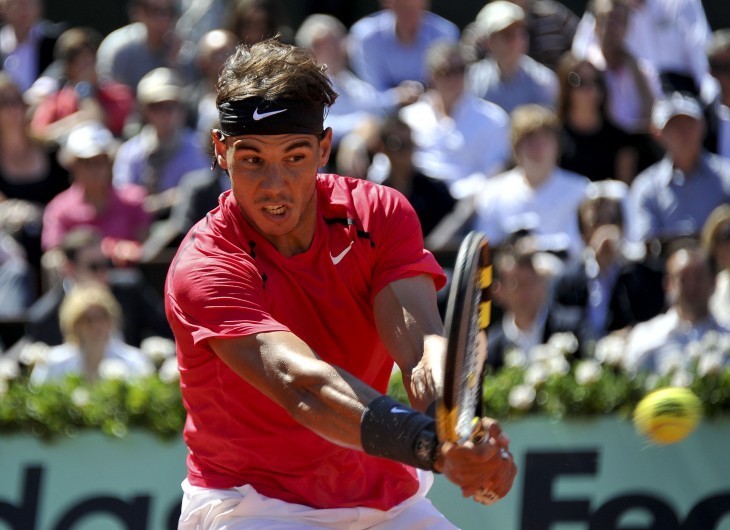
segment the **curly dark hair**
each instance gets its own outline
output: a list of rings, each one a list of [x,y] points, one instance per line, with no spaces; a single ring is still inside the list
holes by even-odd
[[[218,93],[216,102],[219,106],[223,102],[245,99],[251,97],[259,97],[269,100],[290,100],[322,104],[326,107],[331,106],[337,97],[326,72],[326,66],[318,64],[312,54],[305,49],[285,44],[273,38],[249,46],[241,44],[225,63],[217,83]]]

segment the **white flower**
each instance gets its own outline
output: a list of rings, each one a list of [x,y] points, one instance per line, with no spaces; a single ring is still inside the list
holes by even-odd
[[[723,354],[718,351],[717,351],[703,355],[699,360],[697,367],[697,372],[700,377],[703,377],[712,374],[719,374],[724,367],[725,361]]]
[[[545,362],[552,358],[557,357],[561,357],[563,356],[562,352],[553,347],[551,344],[547,343],[548,344],[539,344],[534,346],[529,350],[528,355],[532,362]]]
[[[38,364],[44,363],[47,359],[50,346],[42,342],[34,342],[25,345],[21,348],[18,357],[19,362],[27,366],[34,366]]]
[[[703,356],[704,352],[704,348],[703,344],[699,341],[693,341],[686,345],[687,358],[691,361],[697,361]]]
[[[155,336],[153,337],[149,337],[143,340],[140,345],[141,351],[150,359],[155,363],[163,361],[175,355],[176,351],[175,342],[169,339],[162,337]]]
[[[75,389],[74,389],[71,395],[71,400],[73,404],[80,408],[86,407],[90,402],[90,394],[87,388],[80,387]]]
[[[575,335],[571,332],[558,332],[560,333],[555,333],[548,339],[548,344],[565,355],[568,354],[574,354],[578,349],[579,344]]]
[[[504,365],[507,367],[520,368],[524,368],[527,364],[527,357],[526,353],[522,350],[518,348],[512,348],[505,354],[504,361]]]
[[[647,391],[657,388],[660,381],[660,376],[654,373],[650,373],[647,377],[644,384],[644,389]]]
[[[513,387],[511,390],[508,397],[508,402],[512,408],[520,410],[528,410],[534,402],[536,397],[536,391],[532,386],[523,384]]]
[[[535,387],[545,382],[550,375],[545,363],[535,363],[526,368],[524,375],[524,380],[526,384]]]
[[[584,385],[593,383],[599,380],[602,374],[602,366],[595,360],[588,360],[582,361],[576,366],[575,375],[576,382],[580,385]]]
[[[701,345],[705,351],[710,350],[716,349],[722,341],[722,335],[720,332],[713,330],[709,330],[705,332],[700,340]]]
[[[99,366],[99,377],[103,380],[123,380],[128,378],[130,374],[130,370],[125,362],[119,359],[103,359]]]
[[[550,375],[565,375],[569,373],[570,369],[570,364],[564,357],[560,356],[554,356],[546,361],[545,365],[547,370]]]
[[[684,370],[687,363],[686,354],[679,348],[668,349],[668,351],[657,360],[657,370],[660,375],[668,375]]]
[[[159,370],[159,376],[160,380],[166,383],[171,383],[179,381],[180,376],[178,368],[177,361],[176,357],[172,357],[165,360]]]
[[[8,381],[17,378],[20,374],[20,368],[18,363],[15,359],[7,357],[0,357],[0,380]]]
[[[690,387],[693,381],[692,375],[684,369],[676,370],[671,379],[671,385],[678,387]]]
[[[623,361],[626,344],[626,340],[624,336],[617,334],[610,334],[597,341],[595,349],[595,358],[599,363],[611,366],[620,366]]]

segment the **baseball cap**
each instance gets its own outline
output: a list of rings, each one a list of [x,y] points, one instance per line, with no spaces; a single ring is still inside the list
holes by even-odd
[[[477,29],[484,35],[488,37],[495,33],[503,30],[517,22],[524,21],[525,17],[524,9],[513,3],[505,0],[496,0],[485,5],[478,13],[475,21]]]
[[[117,146],[117,142],[112,134],[105,126],[98,122],[85,122],[74,127],[69,133],[59,152],[59,161],[64,167],[69,165],[76,159],[86,159],[93,158],[101,154],[105,154],[111,157],[115,153]]]
[[[139,82],[137,86],[137,100],[143,105],[168,101],[178,101],[182,98],[183,84],[179,76],[175,71],[168,68],[161,67],[148,72]]]
[[[654,105],[652,112],[652,124],[658,129],[663,129],[672,117],[683,115],[698,119],[702,118],[703,112],[699,102],[694,97],[683,94],[679,92],[675,92],[668,97],[658,100]]]

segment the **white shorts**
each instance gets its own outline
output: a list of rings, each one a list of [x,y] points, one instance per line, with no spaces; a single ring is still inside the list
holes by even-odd
[[[249,485],[228,489],[212,489],[193,486],[186,479],[182,484],[183,493],[182,510],[178,528],[182,530],[240,530],[244,529],[279,530],[311,530],[320,529],[343,530],[394,530],[398,529],[419,530],[458,530],[432,504],[426,495],[433,483],[433,473],[419,471],[420,486],[417,493],[400,504],[387,511],[370,508],[348,508],[318,509],[299,504],[289,503],[262,495]]]

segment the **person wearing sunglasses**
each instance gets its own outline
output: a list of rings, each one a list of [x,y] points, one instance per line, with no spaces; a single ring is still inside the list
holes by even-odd
[[[118,268],[104,251],[99,232],[92,227],[75,228],[65,236],[57,252],[49,255],[48,260],[55,259],[58,277],[49,281],[53,284],[28,310],[24,337],[20,340],[26,343],[39,341],[51,346],[63,343],[63,336],[59,318],[59,312],[62,302],[75,285],[90,282],[107,286],[122,309],[124,317],[119,323],[120,334],[126,344],[138,347],[144,338],[152,336],[173,337],[164,313],[162,301],[159,294],[145,281],[140,271],[132,267]]]

